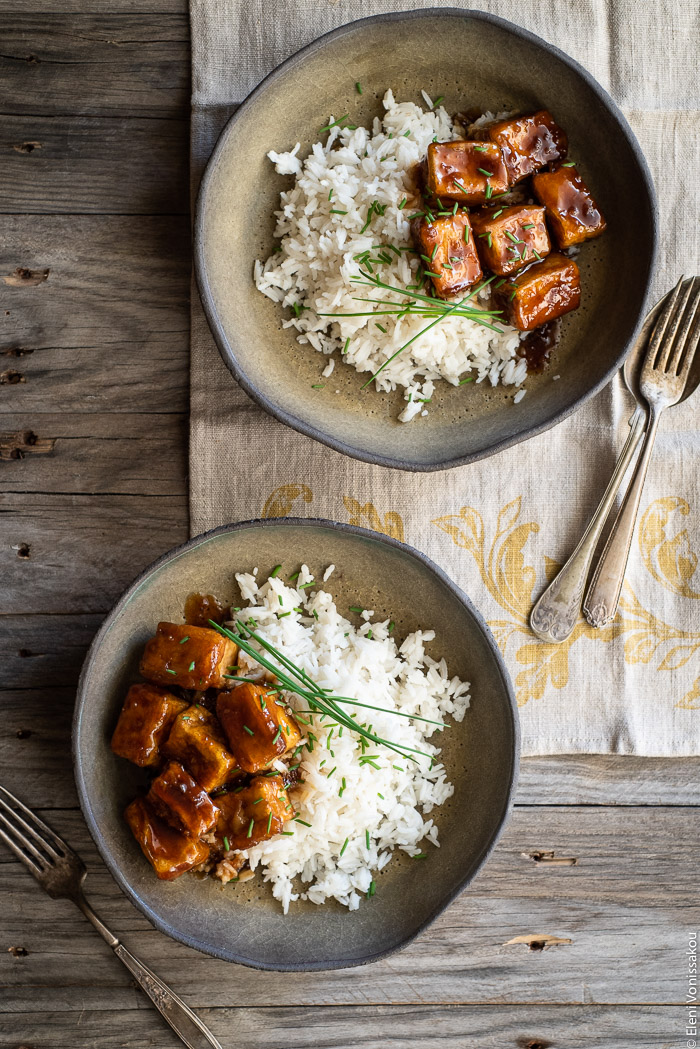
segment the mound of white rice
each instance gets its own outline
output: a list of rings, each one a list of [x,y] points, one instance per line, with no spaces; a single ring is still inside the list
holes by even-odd
[[[431,737],[442,730],[428,723],[347,704],[347,712],[384,740],[431,755],[411,761],[380,744],[361,745],[360,737],[324,715],[311,714],[301,698],[287,692],[283,695],[299,714],[300,726],[305,733],[297,758],[304,782],[291,792],[299,817],[284,828],[289,832],[243,852],[253,870],[260,867],[286,914],[291,902],[301,898],[320,904],[332,897],[353,910],[359,906],[361,897],[375,894],[374,874],[388,863],[395,847],[422,859],[422,846],[438,846],[437,828],[428,814],[454,793]],[[236,576],[247,606],[240,618],[254,618],[259,632],[321,686],[340,696],[441,722],[448,715],[461,722],[469,703],[469,684],[449,675],[446,663],[429,658],[423,646],[434,638],[434,631],[416,631],[397,646],[390,621],[374,622],[371,609],[362,612],[358,629],[338,612],[330,592],[303,585],[313,578],[305,565],[293,586],[274,576],[258,586],[254,573]],[[246,668],[255,665],[240,652],[239,663]]]
[[[383,99],[385,118],[375,118],[371,129],[333,126],[324,143],[317,141],[304,161],[299,158],[299,143],[289,152],[267,154],[280,174],[296,176],[293,188],[281,194],[281,210],[276,213],[279,248],[266,262],[256,261],[254,275],[258,290],[296,313],[284,323],[299,331],[298,340],[327,355],[337,353],[358,371],[373,373],[405,343],[427,325],[421,316],[345,317],[334,319],[318,316],[324,313],[352,313],[373,308],[356,300],[358,296],[404,302],[400,296],[357,285],[351,279],[359,277],[358,256],[369,250],[391,256],[376,272],[385,283],[401,288],[415,284],[419,263],[415,255],[386,248],[412,249],[409,217],[419,204],[411,173],[433,140],[444,141],[459,137],[444,107],[425,110],[410,102],[396,102],[390,90]],[[468,319],[450,317],[419,338],[386,367],[376,381],[379,390],[404,389],[407,405],[398,418],[405,422],[429,410],[424,405],[434,391],[434,381],[441,378],[454,385],[467,376],[518,387],[526,379],[526,362],[516,356],[519,333],[505,324],[500,334]]]

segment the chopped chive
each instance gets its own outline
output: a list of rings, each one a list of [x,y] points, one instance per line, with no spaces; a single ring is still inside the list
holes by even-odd
[[[370,845],[370,836],[369,831],[370,830],[366,829],[366,847],[369,851]]]
[[[192,661],[189,666],[188,669],[189,672],[193,671],[195,667],[195,661]]]
[[[575,163],[571,161],[567,161],[569,162],[565,162],[560,166],[565,167],[575,167]]]
[[[433,109],[437,108],[441,101],[443,101],[445,96],[441,94],[433,103]]]
[[[524,224],[522,227],[523,230],[528,230],[536,227],[534,223],[527,223],[529,224]]]
[[[467,225],[464,230],[464,242],[467,243],[469,242],[469,226]]]
[[[506,236],[515,244],[523,243],[521,239],[517,238],[514,234],[509,231],[505,231]]]
[[[438,248],[438,244],[436,244],[433,249],[433,250],[429,259],[429,261],[431,264],[434,260],[437,253]]]
[[[483,153],[488,152],[488,148],[485,146],[478,145],[474,145],[474,149],[479,152]]]
[[[402,210],[406,207],[407,199],[408,198],[404,197],[398,206],[398,210]]]
[[[274,739],[273,737],[272,744],[275,745],[280,736],[282,731],[281,725],[276,732]]]
[[[396,765],[392,765],[392,769],[393,767],[395,770],[403,772],[404,770],[404,769]]]
[[[384,326],[377,322],[374,323],[376,323],[376,327],[380,329],[382,332],[386,334],[387,330]]]
[[[461,192],[468,196],[468,192],[462,183],[461,184],[457,179],[453,180],[453,185]]]
[[[330,208],[330,213],[333,214],[346,215],[349,213],[348,212],[344,210]]]
[[[488,200],[492,197],[493,191],[491,184],[489,183],[486,188],[485,195],[486,200]]]
[[[243,728],[249,735],[254,736],[254,731],[250,729],[247,725],[243,725]]]
[[[299,572],[301,571],[297,571],[297,572],[293,574],[289,577],[290,581],[293,581],[297,579],[301,573]]]
[[[392,632],[395,626],[395,622],[394,621],[390,621],[388,628],[388,633]]]
[[[409,137],[411,133],[410,130],[409,130],[404,133],[403,137]]]
[[[177,672],[174,670],[167,668],[166,667],[166,672],[170,673],[168,674],[176,675]]]
[[[318,613],[316,609],[313,609],[312,612],[313,617],[318,621],[319,617]]]
[[[285,611],[287,612],[283,612],[277,613],[278,618],[283,618],[288,616],[292,613],[289,611]]]
[[[417,854],[416,854],[412,857],[415,859],[423,859],[427,858],[427,854],[422,852]]]
[[[337,767],[338,766],[334,766],[334,768],[330,770],[327,774],[327,777],[329,777],[336,771]]]
[[[181,639],[179,643],[182,644],[189,640],[189,634]]]
[[[279,564],[273,568],[273,569],[270,574],[269,578],[273,578],[277,576],[283,565]]]
[[[254,825],[254,818],[251,818],[246,836],[249,838],[252,836],[252,833]]]
[[[298,816],[296,816],[295,818],[294,816],[294,821],[299,823],[307,827],[311,828],[312,826],[313,825],[305,821]]]
[[[345,342],[342,352],[342,354],[346,354],[350,343],[350,338],[348,337]]]
[[[492,218],[496,218],[502,214],[505,209],[503,208],[499,208],[498,210],[492,213]]]
[[[377,795],[380,799],[385,800],[384,797],[384,795],[379,792],[377,792]]]
[[[355,86],[358,94],[362,95],[363,92],[361,83],[360,82],[356,82]]]
[[[287,836],[293,836],[293,832],[291,831],[282,831],[281,834]]]
[[[517,293],[517,288],[514,288],[509,297],[509,301],[512,301],[515,297]]]
[[[227,836],[223,836],[223,841],[224,847],[227,852],[230,851],[230,847],[229,840]]]
[[[283,604],[283,598],[281,594],[279,594],[278,597],[279,605],[282,606]]]
[[[441,275],[433,271],[427,270],[424,271],[425,276],[434,277],[440,277]]]
[[[492,177],[494,173],[482,168],[477,168],[477,171],[482,174],[487,178],[491,178]]]
[[[297,589],[306,589],[315,585],[315,581],[311,580],[298,586]]]
[[[537,259],[541,261],[542,260],[542,256],[534,249],[531,250],[533,250],[533,254]]]
[[[261,802],[263,801],[263,797],[259,797],[259,798],[254,800],[253,804],[256,805]]]
[[[345,114],[344,116],[326,126],[319,129],[319,134],[330,130],[335,127],[339,125],[348,118],[349,114]]]
[[[365,610],[364,609],[358,606],[349,606],[349,611],[357,613],[361,613]]]
[[[346,838],[342,847],[340,851],[339,856],[343,855],[347,847],[350,838]]]
[[[371,629],[368,629],[366,634],[365,636],[369,639],[373,639],[373,634]]]
[[[460,381],[458,384],[460,386],[474,381],[474,378],[470,376]]]
[[[266,832],[267,833],[269,834],[270,832],[272,820],[272,811],[270,810],[268,817]]]

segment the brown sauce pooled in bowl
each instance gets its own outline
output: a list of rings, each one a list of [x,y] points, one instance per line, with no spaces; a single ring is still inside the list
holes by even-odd
[[[519,357],[526,360],[528,373],[542,373],[550,363],[551,355],[559,340],[561,327],[560,320],[556,319],[530,331],[520,342],[517,353]]]
[[[185,621],[188,625],[206,627],[210,626],[210,619],[221,625],[230,618],[231,607],[222,605],[214,595],[193,592],[185,599],[184,614]]]

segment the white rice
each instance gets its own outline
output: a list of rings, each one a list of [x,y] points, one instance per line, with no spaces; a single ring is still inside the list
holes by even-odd
[[[353,911],[373,888],[374,875],[388,863],[396,847],[413,856],[423,856],[425,848],[439,846],[437,828],[429,813],[454,793],[431,737],[441,730],[430,724],[347,704],[348,715],[356,713],[359,723],[370,722],[377,736],[430,755],[410,761],[384,746],[371,743],[363,750],[358,735],[319,715],[302,714],[311,724],[301,723],[304,745],[297,758],[304,781],[291,794],[301,822],[287,823],[292,835],[279,836],[244,852],[253,870],[260,868],[286,914],[291,902],[301,898],[320,905],[332,897]],[[398,648],[389,621],[371,622],[374,614],[370,609],[355,617],[362,624],[357,628],[339,613],[329,592],[312,587],[296,589],[276,576],[259,585],[252,574],[236,575],[243,596],[251,603],[241,613],[256,620],[259,632],[322,687],[372,705],[440,721],[449,716],[461,722],[469,705],[469,684],[449,675],[445,661],[434,661],[423,647],[434,638],[434,631],[415,631]],[[296,710],[308,709],[300,697],[285,692],[285,697]],[[297,588],[313,578],[305,565],[296,581]],[[240,653],[239,665],[255,665]],[[363,754],[375,763],[361,762]]]
[[[352,283],[360,275],[356,256],[376,246],[412,247],[409,218],[421,199],[416,197],[410,171],[423,157],[431,140],[446,141],[458,135],[444,107],[425,110],[410,102],[396,102],[390,90],[384,97],[385,118],[374,120],[372,129],[332,127],[325,142],[317,142],[303,161],[299,156],[299,142],[290,152],[267,153],[279,173],[296,177],[293,187],[282,193],[275,234],[280,239],[279,250],[264,262],[255,262],[254,277],[259,291],[278,303],[301,312],[283,323],[297,330],[299,341],[326,355],[337,353],[358,371],[374,373],[389,357],[427,324],[424,318],[414,315],[381,317],[385,335],[372,317],[326,318],[323,313],[352,313],[373,308],[358,302],[356,297],[403,299]],[[375,382],[382,392],[402,388],[407,405],[399,417],[404,423],[429,410],[423,406],[439,378],[457,386],[464,377],[518,388],[526,380],[527,362],[517,356],[519,332],[505,325],[499,334],[471,320],[450,318],[420,337],[390,363]],[[393,260],[379,268],[380,279],[400,289],[415,283],[419,263],[414,254],[387,252]],[[375,212],[363,233],[371,203],[386,207],[383,216]]]

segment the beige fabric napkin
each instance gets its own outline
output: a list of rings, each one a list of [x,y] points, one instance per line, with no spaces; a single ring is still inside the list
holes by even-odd
[[[483,463],[425,477],[369,466],[331,451],[270,418],[242,392],[221,362],[195,292],[192,305],[191,516],[193,534],[233,520],[286,515],[319,516],[365,526],[393,535],[425,551],[460,584],[488,620],[509,665],[520,705],[524,754],[591,752],[684,755],[700,753],[700,493],[697,399],[665,415],[657,441],[618,617],[611,627],[596,632],[581,620],[568,642],[556,647],[539,642],[526,627],[530,604],[554,569],[570,554],[605,487],[624,436],[631,403],[617,381],[558,428]],[[700,133],[696,63],[700,10],[694,0],[648,3],[620,0],[527,0],[463,5],[454,0],[450,6],[475,6],[514,20],[565,50],[590,70],[625,110],[650,164],[660,197],[661,250],[654,291],[657,299],[682,273],[699,273]],[[334,26],[375,13],[426,6],[412,0],[286,0],[282,7],[259,0],[191,0],[193,63],[192,164],[193,192],[222,125],[257,82],[287,56]]]

